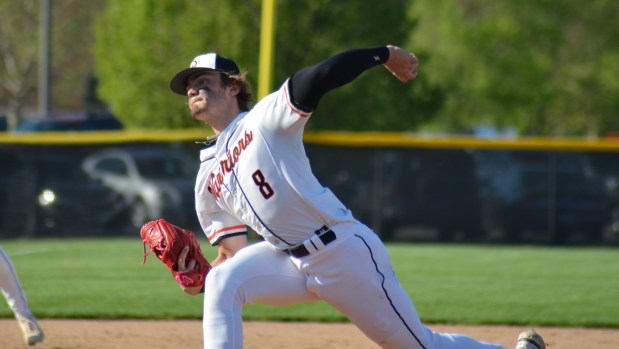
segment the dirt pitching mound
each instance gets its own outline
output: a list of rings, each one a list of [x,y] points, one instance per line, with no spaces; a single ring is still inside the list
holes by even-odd
[[[201,322],[196,320],[168,321],[136,321],[50,320],[42,319],[40,323],[46,335],[44,342],[36,345],[36,349],[109,349],[198,348],[203,348]],[[346,324],[291,323],[269,322],[246,322],[244,327],[245,349],[374,349],[378,347],[370,341],[353,325]],[[619,329],[537,328],[552,349],[593,348],[619,348]],[[459,333],[481,340],[500,344],[513,349],[518,333],[527,328],[503,326],[462,326],[428,325],[433,331]],[[12,319],[1,319],[0,324],[0,349],[22,349],[26,347],[16,321]]]

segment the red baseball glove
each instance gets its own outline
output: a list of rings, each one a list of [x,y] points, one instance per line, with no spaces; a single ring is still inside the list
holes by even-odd
[[[203,255],[199,244],[193,232],[181,228],[170,223],[164,219],[160,219],[146,223],[140,230],[140,235],[143,241],[144,253],[144,262],[145,264],[147,255],[153,252],[157,258],[163,262],[171,271],[175,279],[184,291],[191,294],[196,294],[203,291],[205,277],[211,267]],[[181,268],[186,268],[185,263],[189,266],[191,260],[195,259],[195,266],[191,270],[183,271],[179,271],[179,258],[185,246],[188,246],[188,251],[183,261],[181,261]],[[146,245],[150,247],[150,251],[146,252]]]

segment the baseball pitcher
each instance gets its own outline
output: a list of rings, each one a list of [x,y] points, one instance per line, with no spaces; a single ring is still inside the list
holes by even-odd
[[[294,73],[274,92],[250,107],[251,95],[244,75],[234,61],[216,53],[201,54],[193,59],[189,67],[178,72],[169,83],[173,92],[188,97],[188,107],[194,118],[211,126],[217,139],[200,153],[201,164],[195,187],[196,210],[202,227],[211,244],[218,247],[218,255],[205,270],[204,286],[182,287],[188,293],[204,292],[203,327],[205,348],[242,348],[242,306],[252,302],[280,305],[322,300],[339,310],[369,338],[382,348],[499,349],[499,345],[480,342],[462,335],[435,333],[422,324],[411,299],[399,283],[384,245],[374,232],[355,218],[330,190],[322,186],[313,174],[302,141],[304,128],[326,93],[350,82],[367,70],[382,65],[403,83],[416,79],[420,63],[415,55],[395,46],[388,45],[345,51]],[[186,248],[173,264],[177,272],[188,273],[205,264],[188,257]],[[517,340],[518,348],[546,348],[538,333],[526,331]],[[265,241],[247,246],[247,226],[263,237]],[[311,346],[311,337],[303,346]]]

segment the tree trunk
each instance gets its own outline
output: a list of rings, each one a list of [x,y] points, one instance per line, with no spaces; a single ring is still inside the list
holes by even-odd
[[[22,108],[23,102],[17,98],[13,98],[15,99],[11,99],[9,107],[7,114],[7,132],[16,132],[18,126],[21,120],[22,116],[21,111],[22,113]]]

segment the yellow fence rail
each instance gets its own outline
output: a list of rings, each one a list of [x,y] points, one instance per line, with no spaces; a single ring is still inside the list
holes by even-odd
[[[414,148],[479,149],[526,150],[559,151],[597,151],[612,152],[619,151],[619,139],[603,139],[528,137],[497,139],[486,139],[467,136],[427,137],[408,133],[386,132],[367,132],[309,131],[304,134],[304,139],[307,143],[349,147],[395,147]],[[141,142],[174,142],[201,141],[213,133],[209,130],[203,129],[187,129],[185,130],[148,130],[116,131],[64,132],[8,133],[0,135],[0,144],[57,145],[106,144]]]

